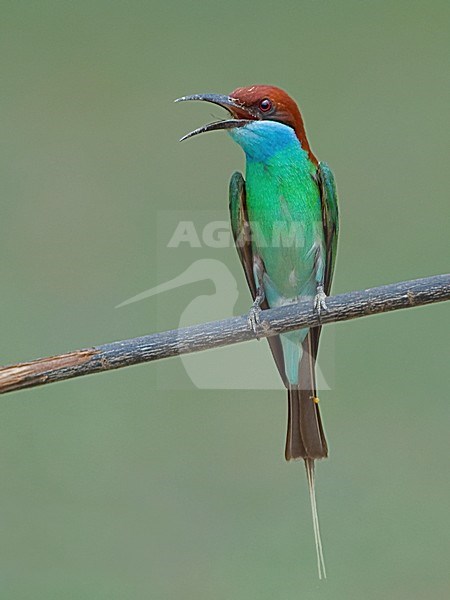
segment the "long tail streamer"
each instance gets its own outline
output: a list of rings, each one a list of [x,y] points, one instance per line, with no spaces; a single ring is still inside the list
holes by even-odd
[[[326,578],[326,572],[320,531],[317,507],[316,501],[315,488],[314,460],[310,459],[305,459],[305,464],[308,482],[312,515],[313,526],[317,559],[319,579]]]

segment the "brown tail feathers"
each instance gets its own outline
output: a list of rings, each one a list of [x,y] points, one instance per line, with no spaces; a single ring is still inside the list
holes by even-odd
[[[315,377],[315,354],[311,347],[311,332],[303,343],[303,352],[299,367],[299,382],[297,386],[290,385],[288,389],[288,422],[285,452],[286,460],[299,459],[318,459],[327,457],[328,450],[320,415],[317,397]]]

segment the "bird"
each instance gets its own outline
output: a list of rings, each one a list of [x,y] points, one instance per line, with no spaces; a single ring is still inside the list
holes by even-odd
[[[327,310],[326,299],[330,292],[336,257],[338,234],[338,202],[334,176],[329,166],[316,158],[309,143],[301,113],[294,99],[279,87],[268,85],[253,85],[237,88],[228,95],[206,93],[183,96],[175,101],[199,101],[211,103],[224,108],[230,118],[218,120],[198,128],[182,137],[181,141],[209,131],[225,130],[244,152],[246,159],[245,179],[239,171],[232,175],[229,187],[229,206],[232,231],[237,250],[253,300],[248,316],[249,327],[258,335],[262,310],[297,302],[309,297],[318,315]],[[302,459],[305,465],[309,490],[319,578],[326,577],[315,490],[315,461],[328,457],[328,447],[322,423],[316,386],[315,370],[321,326],[302,329],[267,338],[277,367],[288,394],[288,419],[285,452],[286,461]]]

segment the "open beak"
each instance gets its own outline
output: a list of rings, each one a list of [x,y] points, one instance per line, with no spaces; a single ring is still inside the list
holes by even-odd
[[[204,132],[225,129],[229,129],[244,126],[257,118],[250,109],[239,104],[236,100],[229,96],[214,94],[196,94],[179,98],[175,102],[196,100],[210,102],[226,109],[232,117],[231,119],[216,121],[198,128],[182,137],[180,141],[184,140]]]

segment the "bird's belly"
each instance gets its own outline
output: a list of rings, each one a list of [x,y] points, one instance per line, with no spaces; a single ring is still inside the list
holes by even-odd
[[[315,288],[315,268],[317,237],[317,231],[316,224],[308,220],[298,220],[286,219],[284,214],[273,215],[271,219],[261,218],[256,223],[251,223],[254,254],[260,257],[264,264],[264,282],[269,305],[273,306],[288,302],[300,295],[313,295]]]

